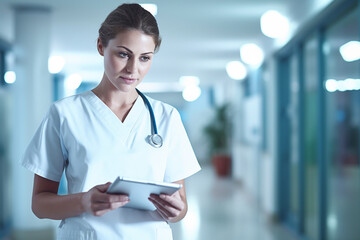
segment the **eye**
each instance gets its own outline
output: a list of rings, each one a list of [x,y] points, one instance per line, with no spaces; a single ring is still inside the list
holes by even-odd
[[[125,52],[119,52],[118,55],[119,57],[124,58],[129,58],[129,54]]]
[[[148,56],[141,56],[140,59],[142,62],[146,62],[152,59]]]

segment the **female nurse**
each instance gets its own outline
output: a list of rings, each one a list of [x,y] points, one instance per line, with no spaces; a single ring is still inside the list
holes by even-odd
[[[27,148],[21,164],[34,173],[34,181],[32,203],[32,210],[37,217],[62,220],[57,230],[57,239],[124,239],[129,240],[148,239],[169,240],[173,237],[168,223],[180,221],[187,213],[187,206],[184,179],[200,170],[199,166],[177,110],[165,103],[149,98],[156,119],[158,131],[163,139],[163,144],[159,149],[149,144],[148,136],[152,131],[152,124],[148,107],[138,93],[136,87],[140,84],[150,68],[155,53],[158,49],[161,41],[156,20],[150,13],[137,4],[123,4],[110,13],[100,27],[97,43],[97,50],[104,60],[104,74],[98,86],[92,90],[63,99],[52,104],[48,112]],[[115,195],[106,193],[110,183],[118,176],[129,177],[134,179],[180,183],[184,187],[172,195],[161,194],[148,196],[156,208],[153,212],[125,207],[131,200],[127,195]],[[58,189],[63,170],[68,183],[68,195],[57,195]]]

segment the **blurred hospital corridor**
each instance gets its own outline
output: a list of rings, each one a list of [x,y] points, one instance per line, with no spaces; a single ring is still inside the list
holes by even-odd
[[[210,165],[205,165],[199,173],[189,178],[187,182],[187,192],[189,208],[187,215],[181,222],[172,225],[175,240],[238,240],[242,239],[247,240],[297,240],[286,227],[277,223],[263,212],[253,197],[244,188],[241,183],[234,180],[228,177],[219,177],[215,175],[214,170]]]
[[[62,200],[76,196],[90,196],[93,188],[126,174],[150,181],[156,179],[162,182],[185,182],[189,209],[185,219],[171,225],[174,240],[360,240],[360,85],[360,0],[258,0],[134,1],[136,6],[160,27],[154,35],[124,27],[114,34],[106,34],[115,50],[105,52],[99,34],[107,15],[124,2],[119,0],[0,0],[0,240],[54,240],[60,221],[47,218],[69,220],[71,227],[78,228],[71,220],[86,216],[93,219],[89,198],[76,198],[76,204],[60,204],[48,209],[49,200],[36,205],[44,215],[32,212],[34,173],[40,176],[40,182],[54,181],[48,195],[38,195]],[[171,231],[163,218],[147,220],[146,213],[129,209],[116,209],[127,213],[96,226],[104,226],[108,230],[85,229],[99,238],[100,234],[138,230],[140,225],[124,223],[138,212],[142,231],[133,231],[130,235],[140,233],[154,236],[161,232],[169,238]],[[113,110],[95,89],[109,79],[108,87],[116,98]],[[132,40],[145,35],[151,50],[140,50],[145,45]],[[182,202],[176,201],[176,221],[182,217]],[[69,212],[59,211],[55,217],[52,213],[64,206]],[[227,169],[227,175],[218,174],[218,169]],[[35,155],[46,154],[32,159],[26,149]],[[150,225],[151,235],[146,232],[146,223]],[[30,147],[29,143],[38,143],[41,147]],[[152,201],[164,203],[156,195]],[[123,37],[129,41],[114,44]],[[70,234],[82,234],[86,232],[76,230]],[[121,90],[122,85],[130,88],[128,92]]]

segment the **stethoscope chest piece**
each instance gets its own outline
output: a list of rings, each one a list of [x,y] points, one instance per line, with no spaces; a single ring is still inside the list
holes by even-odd
[[[154,147],[159,148],[163,145],[163,141],[162,137],[158,134],[154,134],[149,136],[149,140],[150,144]]]

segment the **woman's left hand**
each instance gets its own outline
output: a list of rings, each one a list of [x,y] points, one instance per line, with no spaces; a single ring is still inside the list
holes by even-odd
[[[187,211],[187,205],[185,191],[184,186],[183,184],[183,188],[171,195],[163,194],[158,195],[154,194],[150,195],[149,199],[154,205],[157,209],[158,212],[164,219],[165,220],[169,222],[176,222],[182,219],[185,215]]]

